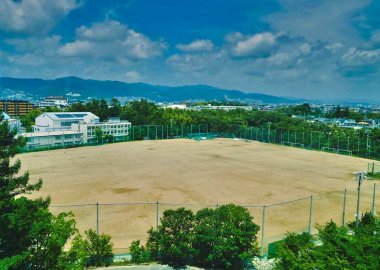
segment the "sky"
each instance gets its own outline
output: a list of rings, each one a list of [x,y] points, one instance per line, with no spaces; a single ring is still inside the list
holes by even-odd
[[[0,76],[52,79],[67,76],[77,76],[87,79],[114,80],[174,86],[204,84],[222,88],[290,97],[325,100],[368,100],[380,102],[380,1],[359,0],[170,0],[0,0]]]

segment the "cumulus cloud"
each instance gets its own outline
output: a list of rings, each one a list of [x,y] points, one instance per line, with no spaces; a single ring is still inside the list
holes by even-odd
[[[283,8],[280,12],[274,13],[266,17],[266,21],[270,24],[272,29],[276,31],[280,31],[284,30],[294,34],[302,36],[309,40],[314,42],[320,40],[334,42],[343,42],[356,43],[361,42],[361,38],[357,30],[358,29],[352,26],[364,20],[363,16],[360,16],[362,10],[370,4],[371,0],[364,0],[360,1],[354,0],[345,0],[343,5],[341,1],[321,0],[322,1],[299,0],[282,0],[279,1]]]
[[[261,57],[270,54],[276,43],[276,36],[271,33],[259,33],[254,35],[248,36],[241,40],[236,42],[233,46],[231,50],[232,55],[236,57]]]
[[[227,56],[225,51],[221,49],[221,51],[203,54],[175,54],[169,57],[166,62],[170,65],[175,67],[182,72],[200,72],[213,73],[216,69],[220,69]]]
[[[80,5],[79,0],[23,0],[19,1],[9,0],[2,0],[0,3],[0,32],[13,32],[27,34],[35,34],[39,35],[47,32],[54,27],[57,22],[71,11]]]
[[[88,56],[93,58],[114,60],[121,61],[147,59],[162,55],[163,50],[166,48],[166,44],[162,40],[153,41],[146,36],[131,29],[117,21],[112,21],[108,20],[100,23],[96,23],[90,26],[81,26],[76,31],[76,40],[66,44],[58,50],[59,55],[65,57],[75,57]]]
[[[125,73],[126,81],[129,82],[137,82],[141,81],[141,77],[142,78],[139,72],[135,71],[129,71]]]
[[[355,48],[352,47],[343,55],[341,63],[345,66],[356,66],[371,65],[376,64],[380,62],[380,49],[370,50],[362,50]]]
[[[187,44],[179,44],[175,47],[178,49],[185,52],[195,52],[210,51],[212,50],[214,46],[212,42],[210,40],[204,39],[199,39]]]

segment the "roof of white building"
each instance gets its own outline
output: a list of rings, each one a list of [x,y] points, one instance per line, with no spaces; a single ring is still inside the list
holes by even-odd
[[[11,120],[11,117],[7,114],[4,112],[2,112],[3,118],[5,120]]]
[[[88,117],[92,119],[99,119],[99,117],[90,112],[46,112],[42,114],[42,115],[46,116],[54,120],[84,120],[85,117]]]

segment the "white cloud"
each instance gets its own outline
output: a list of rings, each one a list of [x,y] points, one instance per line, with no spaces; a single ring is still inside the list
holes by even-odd
[[[235,32],[227,34],[224,38],[225,41],[229,43],[236,43],[238,41],[243,39],[244,37],[244,35],[242,33],[238,32]]]
[[[203,39],[199,39],[187,44],[179,44],[175,47],[178,49],[182,51],[189,52],[195,52],[210,51],[212,50],[214,46],[212,42],[209,40]]]
[[[233,56],[238,57],[253,57],[255,56],[260,57],[264,55],[270,54],[276,42],[276,36],[271,33],[259,33],[251,36],[248,36],[242,40],[233,45],[231,52]]]
[[[313,42],[320,40],[332,42],[347,42],[350,44],[361,42],[361,38],[354,26],[359,24],[357,23],[365,19],[360,15],[362,10],[370,4],[371,0],[345,0],[342,5],[342,1],[322,0],[318,1],[302,0],[281,0],[280,3],[283,7],[280,12],[269,15],[266,20],[274,31],[287,31],[295,35],[302,36]]]
[[[79,40],[74,42],[65,44],[63,47],[59,48],[58,52],[60,56],[68,57],[75,56],[83,56],[90,55],[91,53],[92,45],[89,41],[85,41]]]
[[[35,34],[40,35],[45,33],[54,27],[57,22],[71,11],[79,6],[81,4],[76,0],[23,0],[19,1],[7,0],[0,0],[0,32],[14,32],[28,34]]]
[[[372,65],[380,62],[380,49],[372,50],[362,50],[352,47],[343,55],[341,64],[343,64],[343,66],[355,66]]]
[[[62,37],[57,35],[52,36],[42,37],[37,37],[33,36],[26,38],[10,38],[5,40],[4,43],[12,46],[16,49],[18,53],[27,53],[29,52],[34,53],[38,53],[48,55],[55,54],[57,49],[61,46],[61,41]]]
[[[217,69],[221,69],[222,65],[226,59],[226,52],[223,50],[219,50],[221,51],[202,54],[175,54],[171,56],[167,59],[167,64],[176,67],[179,71],[184,72],[198,72],[213,73]]]
[[[129,82],[140,82],[142,77],[141,76],[139,72],[135,71],[129,71],[125,73],[126,81]]]
[[[86,56],[99,59],[128,62],[128,60],[133,60],[148,59],[159,56],[160,56],[167,45],[161,40],[153,41],[146,36],[131,29],[117,21],[104,21],[104,22],[92,24],[90,27],[84,26],[79,27],[76,31],[76,40],[70,43],[68,43],[58,50],[59,56],[70,57],[77,57]]]

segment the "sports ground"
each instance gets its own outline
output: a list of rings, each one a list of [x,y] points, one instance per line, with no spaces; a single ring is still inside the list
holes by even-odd
[[[156,201],[159,201],[159,216],[166,208],[175,208],[180,206],[168,204],[198,204],[187,206],[194,210],[210,205],[233,203],[246,206],[270,205],[305,197],[305,200],[268,207],[266,211],[265,230],[265,243],[279,239],[285,232],[307,230],[310,210],[310,196],[313,194],[312,223],[323,223],[332,219],[338,223],[342,221],[343,191],[348,188],[346,218],[353,221],[356,204],[356,184],[352,179],[352,171],[366,170],[369,160],[365,159],[270,144],[222,139],[199,141],[184,139],[175,140],[141,141],[22,154],[18,156],[22,162],[23,170],[29,170],[32,181],[42,177],[44,184],[42,190],[32,196],[51,196],[53,205],[74,205],[69,207],[53,207],[52,211],[73,211],[80,230],[96,227],[96,205],[78,206],[78,205],[99,203],[103,204],[148,202],[153,204],[111,205],[100,205],[99,210],[99,230],[112,235],[116,249],[127,248],[132,240],[145,239],[147,230],[156,224]],[[363,184],[362,201],[362,211],[371,210],[373,182],[367,181]],[[261,227],[262,217],[262,207],[249,207],[254,219]]]

